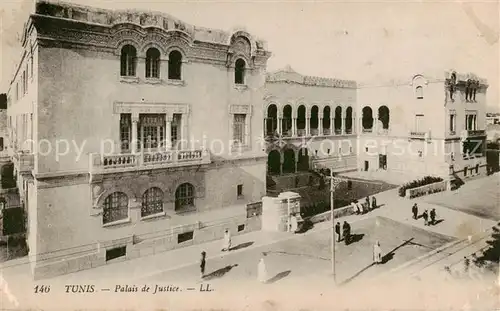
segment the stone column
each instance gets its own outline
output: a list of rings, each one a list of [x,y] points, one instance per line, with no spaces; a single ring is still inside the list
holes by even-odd
[[[167,150],[171,150],[172,149],[171,138],[171,125],[173,116],[172,115],[167,113],[165,116],[166,123],[165,125],[165,129],[166,133],[165,138],[166,143],[165,144]]]
[[[351,127],[351,131],[352,133],[356,133],[356,134],[358,133],[357,130],[356,118],[354,114],[354,112],[352,116]]]
[[[324,114],[320,113],[318,115],[318,135],[321,136],[323,135],[323,115]]]
[[[292,136],[295,137],[297,136],[297,118],[293,118],[292,116]]]
[[[344,119],[345,117],[344,113],[345,115],[345,110],[342,110],[341,118],[340,121],[341,129],[341,133],[342,135],[346,133],[345,127],[345,123]]]
[[[133,154],[137,153],[138,137],[138,130],[139,114],[137,113],[133,113],[132,116],[131,120],[132,122],[132,133],[131,138],[132,136],[131,143],[131,151]]]
[[[263,134],[264,133],[263,137],[266,137],[267,135],[267,117],[265,117],[264,120],[264,130]]]
[[[331,115],[335,115],[331,113],[330,122],[330,134],[333,135],[335,134],[335,129],[334,120],[335,120],[333,116]]]
[[[310,115],[306,115],[306,129],[305,127],[306,132],[306,136],[310,136]]]
[[[277,123],[277,130],[278,134],[280,134],[281,136],[282,132],[282,117],[278,116]]]

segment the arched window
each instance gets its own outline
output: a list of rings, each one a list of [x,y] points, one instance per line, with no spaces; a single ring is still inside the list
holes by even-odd
[[[175,50],[171,52],[170,52],[169,56],[168,65],[168,79],[173,80],[181,80],[182,57],[182,55],[179,51]]]
[[[141,217],[145,217],[151,215],[157,214],[163,212],[163,194],[162,190],[156,187],[153,187],[144,192],[142,199]]]
[[[189,183],[185,183],[180,185],[177,189],[175,193],[175,209],[176,211],[184,209],[188,209],[194,207],[194,186]]]
[[[155,48],[149,48],[146,53],[146,78],[159,78],[160,76],[159,72],[160,64],[160,52]]]
[[[245,72],[245,62],[244,60],[240,58],[241,59],[237,59],[235,63],[235,84],[244,84]]]
[[[417,86],[415,90],[417,100],[418,99],[423,99],[423,87],[421,86]]]
[[[135,76],[136,66],[136,48],[131,45],[126,45],[122,48],[121,53],[121,68],[120,72],[121,76]]]
[[[128,198],[126,194],[122,192],[114,192],[106,197],[104,202],[103,213],[103,224],[109,223],[129,218],[128,217]]]

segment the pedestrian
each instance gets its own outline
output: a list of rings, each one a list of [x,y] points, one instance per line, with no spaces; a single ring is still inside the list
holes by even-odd
[[[436,212],[434,208],[433,208],[430,213],[430,220],[431,218],[430,224],[433,225],[435,224],[436,216]]]
[[[359,214],[363,214],[364,213],[364,209],[362,204],[361,204],[358,200],[356,204],[359,212]]]
[[[335,231],[337,238],[337,242],[340,242],[341,240],[340,224],[338,221],[335,226]]]
[[[263,253],[261,258],[258,264],[258,278],[259,282],[264,283],[268,282],[267,281],[267,270],[264,258],[267,255]]]
[[[426,209],[423,214],[422,215],[422,216],[424,220],[424,225],[427,226],[428,224],[428,213]]]
[[[353,202],[351,202],[352,209],[354,214],[359,214],[358,208],[354,200]]]
[[[368,212],[370,209],[370,198],[371,197],[367,196],[365,201],[366,211]]]
[[[222,251],[229,251],[231,247],[231,237],[230,233],[228,229],[226,229],[224,233],[223,246]]]
[[[350,237],[351,229],[350,225],[346,222],[348,221],[344,221],[343,226],[343,233],[345,245],[348,245],[350,241]]]
[[[415,203],[412,208],[413,218],[414,219],[416,220],[418,217],[418,207],[416,203]]]
[[[382,253],[379,241],[376,241],[373,248],[373,261],[375,264],[379,264],[382,263]]]
[[[470,262],[469,257],[468,259],[465,255],[464,257],[464,273],[467,274],[469,273]]]
[[[377,207],[377,202],[375,197],[373,195],[372,200],[372,209],[376,209]]]
[[[290,231],[294,233],[296,233],[298,229],[298,225],[297,216],[296,218],[295,214],[292,214],[290,218],[290,223],[291,223],[290,227]]]
[[[206,257],[206,252],[204,251],[202,251],[201,253],[200,266],[201,278],[202,280],[205,276]]]

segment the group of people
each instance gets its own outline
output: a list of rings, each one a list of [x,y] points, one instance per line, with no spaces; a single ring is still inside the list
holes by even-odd
[[[370,196],[367,196],[364,204],[356,200],[351,203],[351,205],[355,214],[364,214],[378,207],[377,206],[376,198],[373,196],[370,201]]]
[[[335,226],[335,230],[337,238],[337,242],[339,242],[342,240],[342,236],[343,238],[346,246],[347,245],[350,243],[351,232],[351,228],[350,224],[346,221],[345,220],[342,226],[342,235],[341,232],[341,227],[339,222],[337,222]]]
[[[224,252],[232,250],[231,249],[232,244],[231,239],[231,235],[228,229],[225,229],[224,234],[222,251]],[[200,268],[201,276],[202,280],[205,276],[206,258],[206,252],[202,250],[201,254],[200,263]]]
[[[433,207],[429,214],[428,210],[424,210],[424,211],[421,216],[424,220],[424,225],[426,226],[433,225],[436,223],[436,219],[437,213],[436,215],[436,211]],[[418,206],[416,202],[412,207],[413,220],[414,219],[418,219]]]

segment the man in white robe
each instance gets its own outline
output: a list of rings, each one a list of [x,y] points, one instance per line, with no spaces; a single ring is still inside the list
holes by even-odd
[[[231,237],[230,233],[228,229],[226,229],[224,234],[223,245],[222,251],[229,251],[231,247]]]

